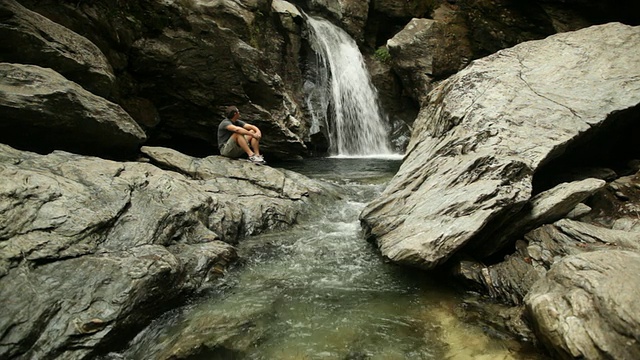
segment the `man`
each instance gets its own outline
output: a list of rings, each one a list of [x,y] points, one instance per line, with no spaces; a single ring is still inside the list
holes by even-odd
[[[221,155],[232,158],[238,158],[246,153],[252,162],[262,164],[266,163],[260,153],[259,144],[262,134],[258,127],[248,124],[241,120],[239,120],[240,114],[239,110],[234,106],[227,107],[226,118],[219,124],[217,133],[219,150]]]

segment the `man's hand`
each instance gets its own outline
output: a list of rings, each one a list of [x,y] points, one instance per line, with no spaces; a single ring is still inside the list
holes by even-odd
[[[251,136],[256,139],[259,140],[261,139],[261,133],[259,129],[257,127],[253,126],[249,131]]]

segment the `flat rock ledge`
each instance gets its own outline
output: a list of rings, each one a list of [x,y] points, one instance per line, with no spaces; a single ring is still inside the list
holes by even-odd
[[[169,149],[145,147],[146,162],[118,162],[57,151],[47,155],[40,155],[0,145],[0,271],[0,306],[4,315],[0,318],[0,358],[75,359],[95,358],[101,349],[111,349],[124,343],[161,313],[183,302],[185,297],[213,284],[237,256],[233,245],[243,237],[268,230],[290,226],[311,202],[325,194],[323,185],[296,173],[215,156],[202,159],[190,157]]]

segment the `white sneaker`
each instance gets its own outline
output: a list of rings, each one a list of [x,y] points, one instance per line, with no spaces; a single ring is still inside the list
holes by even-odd
[[[265,162],[262,156],[257,155],[253,155],[249,157],[249,159],[250,161],[258,164],[264,164]]]

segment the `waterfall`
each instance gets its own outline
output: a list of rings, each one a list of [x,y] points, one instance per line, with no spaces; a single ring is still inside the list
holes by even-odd
[[[312,117],[311,134],[317,133],[324,127],[329,139],[329,151],[331,155],[358,156],[388,155],[392,153],[389,146],[386,123],[378,103],[377,92],[372,83],[362,56],[355,41],[344,31],[326,20],[308,17],[307,21],[310,28],[309,41],[316,54],[315,69],[311,69],[309,78],[305,84],[306,102]]]

